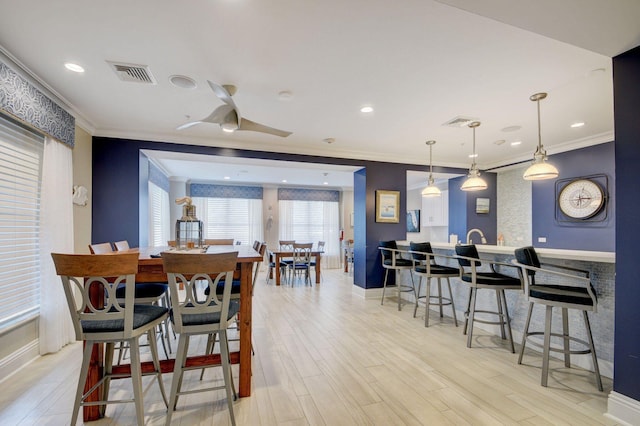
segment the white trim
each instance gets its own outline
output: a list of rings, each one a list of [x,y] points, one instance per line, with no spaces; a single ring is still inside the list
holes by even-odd
[[[609,418],[623,425],[628,425],[628,426],[640,424],[640,401],[635,400],[617,392],[611,391],[608,397],[608,409],[606,414],[605,412],[605,417]]]
[[[35,339],[29,343],[1,360],[0,361],[0,384],[39,357],[39,340]]]

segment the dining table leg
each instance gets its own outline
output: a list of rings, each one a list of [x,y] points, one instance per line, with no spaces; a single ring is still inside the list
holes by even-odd
[[[251,293],[252,275],[253,264],[245,262],[241,264],[241,278],[242,282],[240,288],[239,335],[239,355],[240,359],[239,366],[239,386],[238,393],[240,397],[248,397],[251,393],[251,379],[252,371],[251,367],[252,335],[252,297]]]

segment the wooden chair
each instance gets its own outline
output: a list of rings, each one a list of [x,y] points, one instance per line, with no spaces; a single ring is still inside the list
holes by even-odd
[[[172,416],[177,404],[178,396],[190,393],[225,389],[231,424],[235,425],[233,401],[236,397],[235,389],[232,378],[227,335],[227,328],[239,310],[239,303],[231,300],[232,281],[237,261],[238,252],[211,254],[190,254],[163,252],[162,256],[164,268],[167,273],[170,287],[173,313],[171,317],[175,329],[179,336],[178,347],[174,369],[166,426],[170,425]],[[193,367],[187,367],[186,362],[191,336],[220,334],[220,361],[223,371],[224,385],[182,392],[181,387],[184,371],[219,365],[212,355],[206,360]],[[217,288],[219,284],[223,286],[222,296],[218,296],[217,291],[211,291],[204,299],[197,294],[198,281],[205,281],[208,288]],[[184,300],[179,295],[179,287],[184,287]]]
[[[233,245],[234,243],[234,239],[232,238],[230,239],[205,239],[204,241],[204,245]]]
[[[137,425],[144,425],[143,395],[141,379],[142,374],[140,363],[139,338],[146,333],[150,345],[154,371],[147,373],[156,377],[166,406],[167,401],[161,375],[156,343],[154,337],[154,328],[168,317],[168,308],[159,306],[135,304],[135,275],[138,269],[138,253],[127,253],[108,255],[86,255],[52,253],[56,271],[61,278],[76,335],[76,340],[85,342],[83,356],[70,425],[76,425],[79,408],[86,405],[100,405],[103,415],[106,403],[135,402]],[[112,377],[112,365],[115,342],[127,342],[131,349],[131,377],[134,397],[129,400],[108,400],[110,381]],[[104,377],[94,386],[85,393],[84,390],[94,345],[99,343],[106,343],[104,366]],[[103,384],[103,391],[96,401],[87,401],[99,388]],[[123,285],[125,289],[124,299],[116,298],[116,290]],[[99,303],[104,293],[108,296],[104,304]],[[82,296],[81,300],[76,300],[74,292],[79,292]]]

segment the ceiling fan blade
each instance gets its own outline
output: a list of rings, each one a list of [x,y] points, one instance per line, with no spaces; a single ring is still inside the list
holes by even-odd
[[[228,105],[237,110],[237,107],[230,94],[225,88],[209,80],[206,80],[218,98]]]
[[[235,114],[234,108],[229,105],[222,105],[217,108],[208,116],[201,121],[204,122],[217,124],[221,124],[226,122],[229,120],[228,115],[231,113]]]
[[[176,130],[183,130],[191,127],[195,125],[203,123],[221,124],[233,121],[237,122],[237,115],[232,106],[226,105],[222,105],[217,108],[208,116],[200,120],[186,123],[177,127]]]
[[[204,121],[192,121],[194,122],[189,122],[181,125],[176,128],[176,130],[183,130],[196,125],[199,124],[200,124]]]
[[[238,130],[242,130],[259,132],[266,133],[282,137],[287,137],[293,132],[288,132],[263,125],[252,121],[245,118],[243,118],[240,123]]]

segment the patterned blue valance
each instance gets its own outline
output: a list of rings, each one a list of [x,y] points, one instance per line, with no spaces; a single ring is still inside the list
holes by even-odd
[[[310,201],[322,201],[339,202],[340,193],[336,190],[320,190],[310,189],[288,188],[278,188],[278,200],[287,200]]]
[[[164,175],[164,174],[156,165],[149,161],[149,181],[153,183],[168,193],[170,190],[170,185],[168,177]]]
[[[30,125],[73,148],[75,141],[75,118],[22,77],[2,62],[0,62],[0,108],[12,116]]]
[[[241,186],[222,185],[202,184],[190,184],[190,197],[230,198],[255,199],[263,199],[263,187]]]

